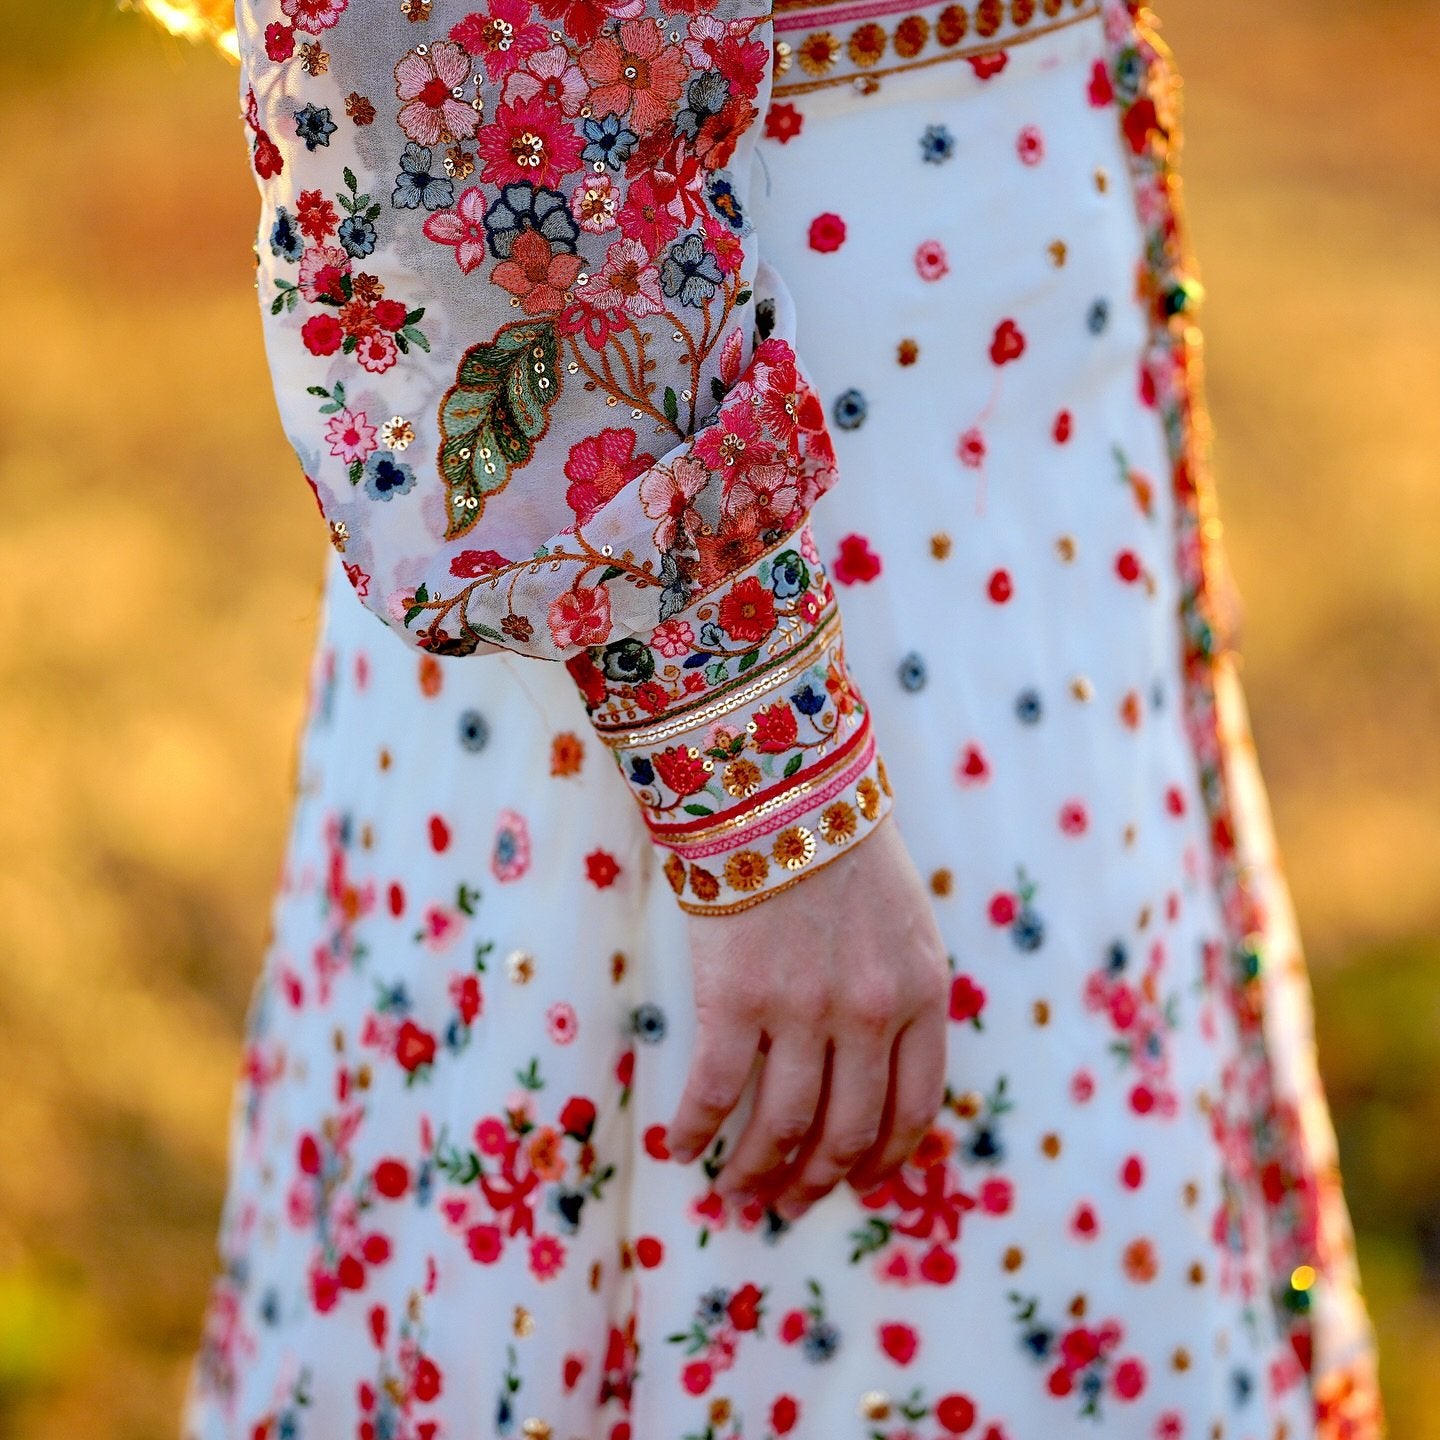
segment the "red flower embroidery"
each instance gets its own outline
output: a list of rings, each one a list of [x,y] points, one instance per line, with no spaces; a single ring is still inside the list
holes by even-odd
[[[719,625],[734,639],[743,643],[759,643],[775,629],[776,615],[773,593],[753,575],[748,576],[726,594],[719,605]]]

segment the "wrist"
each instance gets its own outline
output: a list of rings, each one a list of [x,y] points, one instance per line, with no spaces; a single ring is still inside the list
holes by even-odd
[[[758,904],[798,882],[861,843],[892,809],[893,796],[872,733],[868,709],[847,667],[837,600],[805,524],[648,635],[590,648],[568,662],[598,736],[612,751],[657,846],[666,852],[663,869],[682,909],[693,914],[726,915]]]

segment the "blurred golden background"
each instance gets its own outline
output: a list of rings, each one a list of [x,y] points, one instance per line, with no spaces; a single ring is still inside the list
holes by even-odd
[[[0,397],[0,674],[0,1440],[172,1440],[210,1275],[224,1176],[227,1113],[246,1001],[259,963],[283,838],[325,537],[272,409],[250,273],[257,200],[239,124],[236,69],[104,0],[9,6],[0,54],[0,160],[9,221],[0,236],[14,334]],[[1333,1105],[1396,1440],[1440,1438],[1440,876],[1440,148],[1440,7],[1431,0],[1168,1],[1160,9],[1187,84],[1186,170],[1191,226],[1209,296],[1204,314],[1221,512],[1244,610],[1244,680],[1317,993],[1320,1054]]]

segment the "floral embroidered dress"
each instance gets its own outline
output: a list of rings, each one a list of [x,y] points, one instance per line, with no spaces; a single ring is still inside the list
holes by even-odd
[[[777,0],[239,0],[243,113],[262,202],[257,278],[280,414],[333,542],[289,852],[244,1043],[217,1275],[183,1417],[187,1440],[776,1440],[1033,1440],[1052,1434],[1231,1440],[1381,1435],[1373,1353],[1310,1028],[1306,977],[1233,666],[1217,521],[1205,472],[1192,277],[1178,215],[1176,82],[1149,15],[1112,0]],[[722,1205],[711,1185],[749,1110],[745,1100],[700,1161],[677,1165],[665,1145],[694,1040],[685,918],[759,905],[828,864],[865,865],[867,835],[894,823],[928,881],[953,970],[945,1106],[900,1175],[863,1196],[843,1184],[798,1220]],[[805,965],[809,938],[776,933],[773,964]]]

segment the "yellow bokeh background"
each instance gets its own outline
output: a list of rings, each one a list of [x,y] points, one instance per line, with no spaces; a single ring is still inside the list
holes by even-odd
[[[175,1440],[180,1396],[214,1262],[229,1100],[282,845],[325,536],[275,416],[263,360],[249,249],[257,215],[232,64],[102,0],[8,6],[0,66],[1,267],[9,338],[0,393],[0,1226],[0,1440]],[[1243,676],[1317,994],[1320,1053],[1334,1108],[1396,1440],[1440,1438],[1440,866],[1440,84],[1440,10],[1428,0],[1170,0],[1161,13],[1187,82],[1187,206],[1208,295],[1203,315],[1221,515],[1243,607]]]

